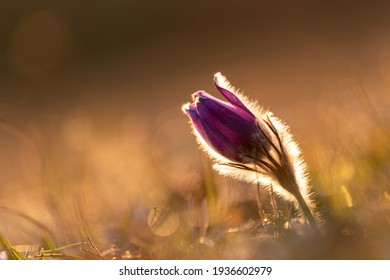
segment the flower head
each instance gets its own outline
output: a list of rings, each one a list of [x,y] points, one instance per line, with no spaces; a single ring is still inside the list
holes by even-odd
[[[201,146],[216,162],[215,169],[224,175],[230,175],[240,179],[261,184],[266,187],[273,186],[278,194],[290,201],[298,202],[302,211],[306,216],[309,223],[313,228],[318,227],[310,210],[311,202],[309,195],[306,171],[306,166],[301,158],[301,154],[298,145],[294,142],[287,126],[277,118],[270,111],[264,111],[259,107],[247,101],[245,97],[237,93],[222,74],[218,73],[214,77],[214,85],[227,101],[218,99],[203,91],[198,91],[193,94],[193,102],[183,105],[182,110],[189,116],[194,132]]]
[[[262,152],[258,149],[261,143],[257,143],[262,137],[262,133],[258,126],[256,118],[250,110],[229,90],[220,86],[215,77],[215,84],[217,88],[226,99],[228,101],[223,101],[214,97],[203,91],[198,91],[192,95],[194,101],[183,106],[183,110],[189,116],[194,127],[199,137],[212,149],[221,156],[229,160],[242,163],[247,163],[251,155]]]

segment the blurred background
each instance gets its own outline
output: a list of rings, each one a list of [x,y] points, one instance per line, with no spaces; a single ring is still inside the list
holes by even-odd
[[[131,258],[312,258],[390,258],[390,244],[386,237],[389,233],[390,165],[389,147],[390,61],[390,3],[386,1],[266,1],[170,1],[128,0],[107,1],[43,0],[0,0],[0,235],[14,245],[43,244],[52,248],[91,239],[98,244],[115,245],[119,251],[129,253]],[[212,83],[213,73],[221,71],[235,87],[288,123],[309,165],[313,187],[328,207],[323,214],[332,219],[328,248],[315,255],[296,253],[296,247],[275,245],[280,251],[266,247],[254,253],[251,245],[240,239],[239,245],[219,245],[215,236],[202,244],[216,249],[211,253],[192,253],[194,241],[213,223],[234,229],[244,218],[241,212],[230,213],[230,207],[240,201],[256,201],[256,188],[212,174],[198,149],[187,120],[180,109],[194,91],[203,89],[220,98]],[[211,178],[217,194],[214,213],[205,213],[205,193],[201,186]],[[192,234],[177,233],[186,219],[198,224]],[[155,228],[151,221],[163,209],[169,209],[168,218]]]

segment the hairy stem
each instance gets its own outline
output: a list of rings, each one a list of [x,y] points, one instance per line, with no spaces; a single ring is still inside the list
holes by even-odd
[[[306,218],[309,225],[313,231],[313,232],[318,233],[319,233],[319,229],[317,224],[315,220],[313,215],[300,192],[296,192],[294,195],[294,196],[298,202],[300,207]]]
[[[260,218],[262,223],[264,222],[265,216],[264,210],[261,197],[261,188],[258,182],[257,184],[257,198],[258,210]]]
[[[271,183],[270,190],[271,203],[273,211],[274,233],[274,239],[277,240],[279,236],[279,231],[278,222],[279,218],[277,206],[274,191],[273,186]]]

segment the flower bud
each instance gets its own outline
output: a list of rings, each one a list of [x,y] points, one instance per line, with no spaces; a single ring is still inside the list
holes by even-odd
[[[262,155],[262,148],[259,149],[259,140],[263,135],[259,128],[256,118],[253,114],[238,98],[233,92],[220,86],[215,82],[217,88],[226,99],[227,101],[220,100],[203,91],[199,91],[193,94],[193,103],[188,103],[183,106],[183,110],[190,118],[192,124],[198,135],[205,142],[217,153],[230,160],[241,163],[247,163],[251,161],[251,158],[256,158]]]

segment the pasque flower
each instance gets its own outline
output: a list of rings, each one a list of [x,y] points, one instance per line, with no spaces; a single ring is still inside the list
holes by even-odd
[[[199,91],[193,94],[194,103],[186,105],[184,108],[185,112],[189,115],[197,132],[204,141],[213,149],[218,153],[230,160],[237,162],[247,162],[248,155],[255,153],[258,146],[257,134],[261,134],[257,124],[256,118],[235,95],[228,91],[217,86],[220,91],[229,102],[222,101],[214,97],[203,91]]]
[[[198,91],[193,94],[193,102],[183,105],[182,109],[189,116],[194,132],[201,146],[216,162],[214,168],[222,174],[261,184],[267,187],[272,186],[284,198],[298,203],[309,224],[316,231],[317,225],[311,209],[311,203],[306,172],[306,166],[302,160],[300,151],[297,145],[293,140],[288,127],[271,113],[250,102],[233,88],[222,74],[218,73],[214,77],[214,84],[226,101],[221,100],[212,96],[204,91]]]

